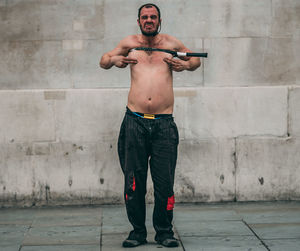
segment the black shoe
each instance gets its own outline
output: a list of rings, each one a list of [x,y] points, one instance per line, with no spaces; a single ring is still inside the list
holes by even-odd
[[[158,241],[157,242],[162,245],[166,247],[178,247],[179,245],[179,243],[177,239],[173,238],[167,238],[161,241],[160,240]]]
[[[133,240],[127,239],[123,242],[122,246],[126,248],[131,247],[136,247],[147,243],[147,240],[146,239],[141,241],[137,240]]]

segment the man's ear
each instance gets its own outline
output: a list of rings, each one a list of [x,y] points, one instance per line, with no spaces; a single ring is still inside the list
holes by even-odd
[[[141,20],[137,19],[137,22],[140,27],[140,21]]]

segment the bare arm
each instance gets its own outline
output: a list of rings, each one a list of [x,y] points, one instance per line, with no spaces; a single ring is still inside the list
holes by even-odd
[[[120,42],[117,47],[113,49],[113,50],[106,53],[101,57],[100,63],[100,67],[104,69],[109,69],[113,66],[115,65],[115,66],[120,68],[124,68],[129,64],[136,64],[137,60],[136,59],[127,57],[130,46],[128,46],[130,41],[130,40],[129,36]]]
[[[169,64],[172,69],[173,70],[179,72],[184,70],[193,71],[200,67],[201,63],[200,58],[196,57],[180,57],[180,59],[175,59],[165,58],[164,61]],[[183,43],[178,40],[174,38],[172,38],[176,44],[176,46],[180,52],[191,52],[188,48],[183,45]]]

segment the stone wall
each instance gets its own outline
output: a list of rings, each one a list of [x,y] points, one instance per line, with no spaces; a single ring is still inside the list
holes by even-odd
[[[146,1],[96,0],[0,0],[0,150],[0,206],[15,206],[114,203],[122,203],[123,180],[117,157],[116,146],[119,128],[124,114],[130,80],[129,69],[113,68],[107,71],[99,68],[99,59],[103,53],[115,47],[120,39],[130,34],[139,33],[137,22],[137,8]],[[202,60],[202,67],[194,72],[174,73],[175,101],[175,120],[179,128],[180,140],[175,190],[178,202],[248,201],[253,200],[300,200],[300,2],[296,0],[205,0],[201,1],[183,0],[155,0],[162,12],[162,31],[178,38],[191,50],[208,53],[209,57]],[[149,177],[148,200],[153,201],[153,189]]]

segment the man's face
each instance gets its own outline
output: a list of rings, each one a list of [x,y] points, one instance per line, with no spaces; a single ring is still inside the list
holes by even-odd
[[[145,7],[141,10],[140,17],[138,20],[138,23],[140,27],[142,34],[146,36],[155,36],[158,32],[157,33],[160,23],[160,21],[158,16],[158,12],[155,7],[147,8]]]

